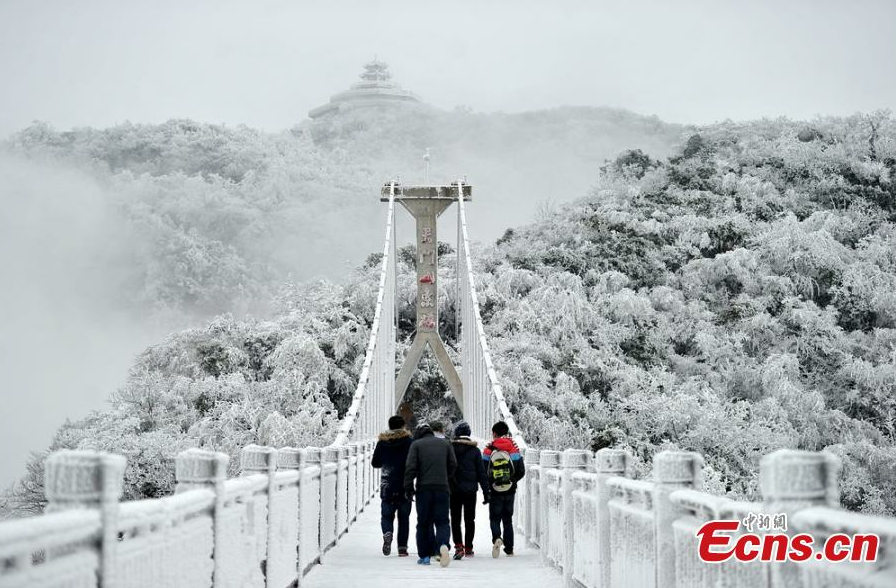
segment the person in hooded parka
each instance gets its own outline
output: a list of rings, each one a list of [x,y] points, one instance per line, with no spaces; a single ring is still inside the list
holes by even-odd
[[[403,557],[408,556],[409,518],[412,506],[410,499],[405,496],[404,487],[405,466],[412,439],[411,434],[405,428],[405,420],[400,416],[391,416],[388,422],[389,429],[380,434],[371,461],[373,467],[382,469],[380,489],[381,497],[381,527],[383,535],[382,553],[390,556],[394,530],[394,521],[397,514],[398,520],[398,533],[397,538],[398,556]]]

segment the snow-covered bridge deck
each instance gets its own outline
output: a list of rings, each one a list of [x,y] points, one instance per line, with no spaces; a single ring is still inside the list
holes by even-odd
[[[562,577],[558,570],[543,563],[538,549],[526,546],[525,538],[517,532],[514,557],[492,558],[487,506],[479,505],[477,512],[477,525],[474,543],[475,557],[451,562],[447,568],[442,568],[434,561],[430,567],[417,565],[414,535],[416,523],[415,512],[411,513],[410,557],[398,558],[394,540],[392,556],[384,557],[381,552],[382,538],[379,523],[379,498],[374,498],[334,549],[325,554],[320,565],[314,567],[302,581],[302,587],[325,588],[359,586],[369,587],[424,586],[428,588],[448,587],[479,588],[492,588],[498,583],[508,586],[550,588],[563,586]]]

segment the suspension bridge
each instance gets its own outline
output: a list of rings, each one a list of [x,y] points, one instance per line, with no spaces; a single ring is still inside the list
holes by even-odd
[[[45,464],[46,513],[41,516],[0,523],[0,587],[185,587],[392,586],[401,581],[423,582],[425,586],[475,586],[696,587],[896,587],[896,520],[847,512],[839,508],[838,460],[828,453],[782,450],[763,457],[760,469],[762,502],[743,502],[701,491],[702,456],[681,450],[657,453],[651,476],[632,480],[624,451],[607,448],[596,451],[528,446],[505,399],[492,361],[477,298],[465,208],[471,190],[460,181],[450,185],[407,188],[390,182],[382,193],[388,209],[376,309],[363,366],[351,405],[332,444],[325,447],[277,448],[252,445],[241,450],[239,477],[227,479],[228,455],[194,448],[175,458],[176,493],[163,498],[121,502],[125,458],[113,454],[87,451],[61,451],[50,455]],[[517,493],[515,523],[521,536],[515,558],[491,559],[487,513],[480,507],[475,558],[452,562],[448,568],[415,566],[415,558],[383,557],[379,550],[378,471],[369,466],[375,437],[395,410],[416,362],[427,345],[433,350],[474,436],[487,440],[492,422],[504,419],[524,453],[527,471]],[[740,520],[785,515],[788,534],[809,533],[819,541],[835,533],[874,533],[880,542],[876,561],[737,562],[705,563],[698,558],[696,530],[711,520]],[[453,202],[458,205],[459,375],[449,360],[437,331],[434,219]],[[396,285],[395,208],[398,202],[417,218],[418,268],[417,335],[400,372],[396,375]]]

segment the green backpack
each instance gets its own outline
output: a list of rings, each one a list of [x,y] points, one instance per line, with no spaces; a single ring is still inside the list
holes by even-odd
[[[493,489],[498,492],[505,492],[512,489],[514,468],[509,452],[493,449],[489,457],[488,477]]]

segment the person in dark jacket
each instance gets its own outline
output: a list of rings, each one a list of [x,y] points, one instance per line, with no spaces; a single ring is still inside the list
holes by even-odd
[[[450,509],[452,533],[455,545],[454,559],[459,560],[465,556],[470,557],[474,555],[473,546],[475,531],[475,519],[478,488],[482,488],[485,504],[489,501],[489,488],[486,476],[486,469],[477,442],[470,438],[471,432],[470,425],[463,420],[455,424],[452,444],[458,464],[454,477],[451,481]],[[464,532],[461,531],[461,518],[463,514]]]
[[[450,538],[449,511],[449,481],[454,475],[457,463],[452,447],[446,439],[435,437],[429,425],[422,424],[418,428],[408,454],[405,470],[404,487],[407,497],[416,497],[418,564],[429,565],[431,556],[438,554],[440,566],[445,567],[450,563],[450,554],[448,546]]]
[[[382,469],[380,489],[381,499],[381,527],[383,535],[382,551],[385,556],[390,555],[396,513],[398,520],[398,532],[397,543],[399,556],[408,556],[409,520],[411,501],[405,496],[404,487],[405,466],[412,441],[410,433],[404,428],[405,424],[403,417],[395,415],[388,420],[389,429],[380,434],[371,461],[373,467]]]
[[[487,475],[491,488],[489,504],[489,516],[493,543],[492,556],[497,558],[503,545],[505,554],[511,557],[514,553],[514,536],[512,519],[514,511],[514,504],[517,482],[525,476],[525,466],[522,454],[510,435],[509,426],[503,421],[498,421],[492,426],[493,440],[483,451],[482,456],[487,465]]]

